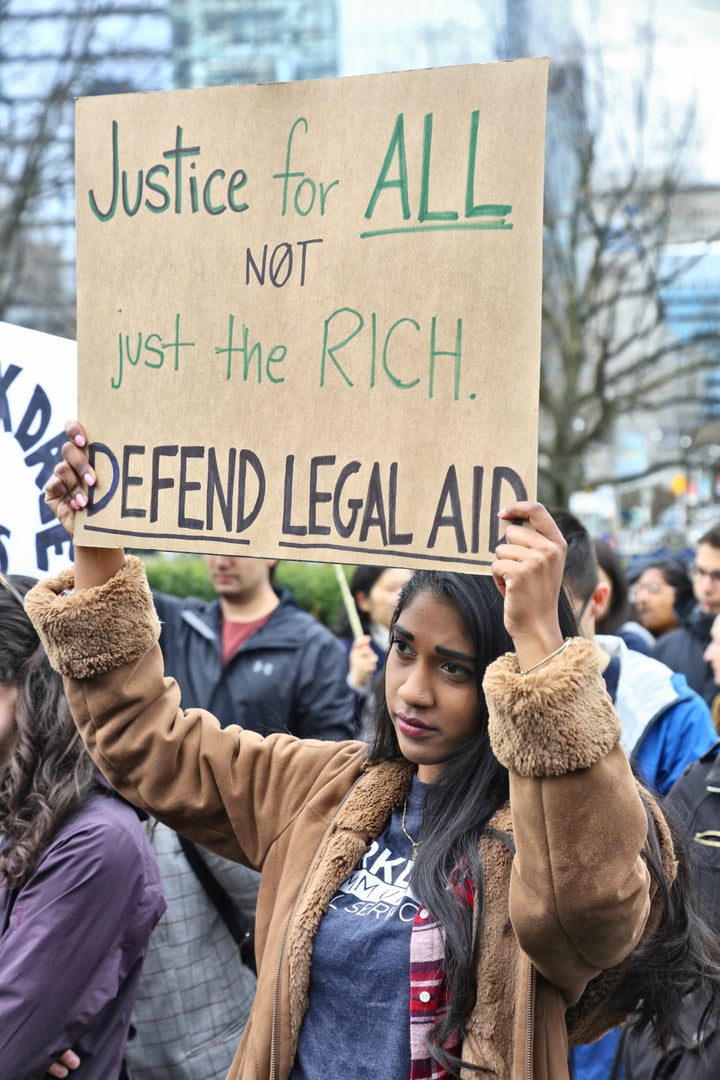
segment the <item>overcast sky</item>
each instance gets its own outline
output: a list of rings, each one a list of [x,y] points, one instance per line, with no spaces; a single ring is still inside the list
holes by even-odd
[[[720,182],[720,123],[717,106],[720,82],[720,0],[526,0],[531,16],[527,32],[531,53],[558,59],[573,42],[573,24],[588,44],[601,46],[608,106],[621,117],[633,109],[631,87],[643,76],[645,60],[638,35],[650,12],[656,36],[650,103],[650,132],[660,141],[668,124],[678,125],[688,104],[695,102],[697,113],[693,142],[688,154],[689,171],[699,180]],[[457,63],[486,62],[495,58],[497,36],[503,23],[505,0],[341,0],[342,40],[341,74],[355,74]]]
[[[695,102],[697,114],[693,154],[699,175],[705,180],[720,182],[720,124],[717,107],[720,83],[720,0],[658,0],[649,6],[639,0],[605,0],[592,6],[587,0],[575,0],[573,5],[578,26],[592,37],[602,40],[610,72],[614,74],[619,87],[638,75],[642,61],[637,42],[638,29],[648,8],[653,11],[656,31],[653,114],[659,122],[674,105],[675,117],[685,105]]]

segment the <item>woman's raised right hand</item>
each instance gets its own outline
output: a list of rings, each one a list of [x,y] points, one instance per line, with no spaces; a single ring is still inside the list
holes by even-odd
[[[74,532],[75,513],[88,505],[87,489],[95,484],[96,476],[90,465],[87,454],[87,437],[84,429],[78,420],[70,420],[65,426],[66,441],[62,447],[63,461],[56,466],[52,475],[45,485],[45,501],[59,521],[72,537]]]
[[[63,461],[56,466],[52,475],[45,486],[45,501],[70,535],[74,538],[75,513],[88,505],[87,489],[95,485],[96,475],[89,462],[87,454],[87,439],[84,428],[76,419],[65,424],[65,432],[68,438],[62,447]],[[75,544],[75,591],[102,585],[112,577],[126,563],[123,548],[97,548]]]

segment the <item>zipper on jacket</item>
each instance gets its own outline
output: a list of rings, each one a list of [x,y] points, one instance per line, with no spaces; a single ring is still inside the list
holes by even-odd
[[[326,836],[332,822],[330,822],[324,831],[309,862],[284,929],[276,973],[271,1026],[271,1045],[270,1076],[271,1080],[278,1080],[279,1074],[278,1045],[279,1005],[281,978],[282,969],[290,926],[312,866],[313,866],[320,847]]]
[[[337,807],[331,819],[320,837],[309,862],[284,929],[276,974],[271,1025],[271,1041],[270,1080],[278,1080],[279,1074],[279,1066],[277,1049],[279,1014],[279,1005],[281,974],[289,931],[294,915],[308,878],[319,851],[344,804],[354,789],[360,778],[358,776]]]
[[[525,1035],[526,1039],[525,1048],[525,1076],[526,1080],[532,1080],[533,1074],[534,1019],[536,973],[534,964],[529,963],[529,975],[526,1006],[526,1026]]]
[[[270,1071],[271,1080],[277,1080],[278,1074],[277,1034],[279,1007],[280,984],[282,965],[285,951],[286,941],[290,923],[289,919],[284,930],[279,960],[276,975],[271,1026],[271,1048]],[[295,908],[295,904],[291,913],[291,918]]]

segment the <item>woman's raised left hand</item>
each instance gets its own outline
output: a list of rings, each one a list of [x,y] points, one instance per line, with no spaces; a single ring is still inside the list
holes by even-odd
[[[532,666],[561,645],[563,640],[558,617],[558,602],[563,576],[567,546],[565,539],[547,509],[541,503],[524,501],[511,504],[500,512],[500,518],[508,522],[506,534],[496,549],[492,572],[496,584],[504,600],[504,619],[506,628],[515,645],[521,670]]]

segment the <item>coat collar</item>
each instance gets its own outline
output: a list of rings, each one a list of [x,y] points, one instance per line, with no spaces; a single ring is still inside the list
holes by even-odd
[[[291,917],[288,941],[291,1056],[296,1052],[301,1022],[306,1010],[313,943],[320,923],[339,884],[346,878],[362,857],[370,842],[379,835],[395,807],[400,805],[411,784],[414,766],[404,761],[393,761],[368,766],[350,790],[326,829],[308,869],[305,885]]]

